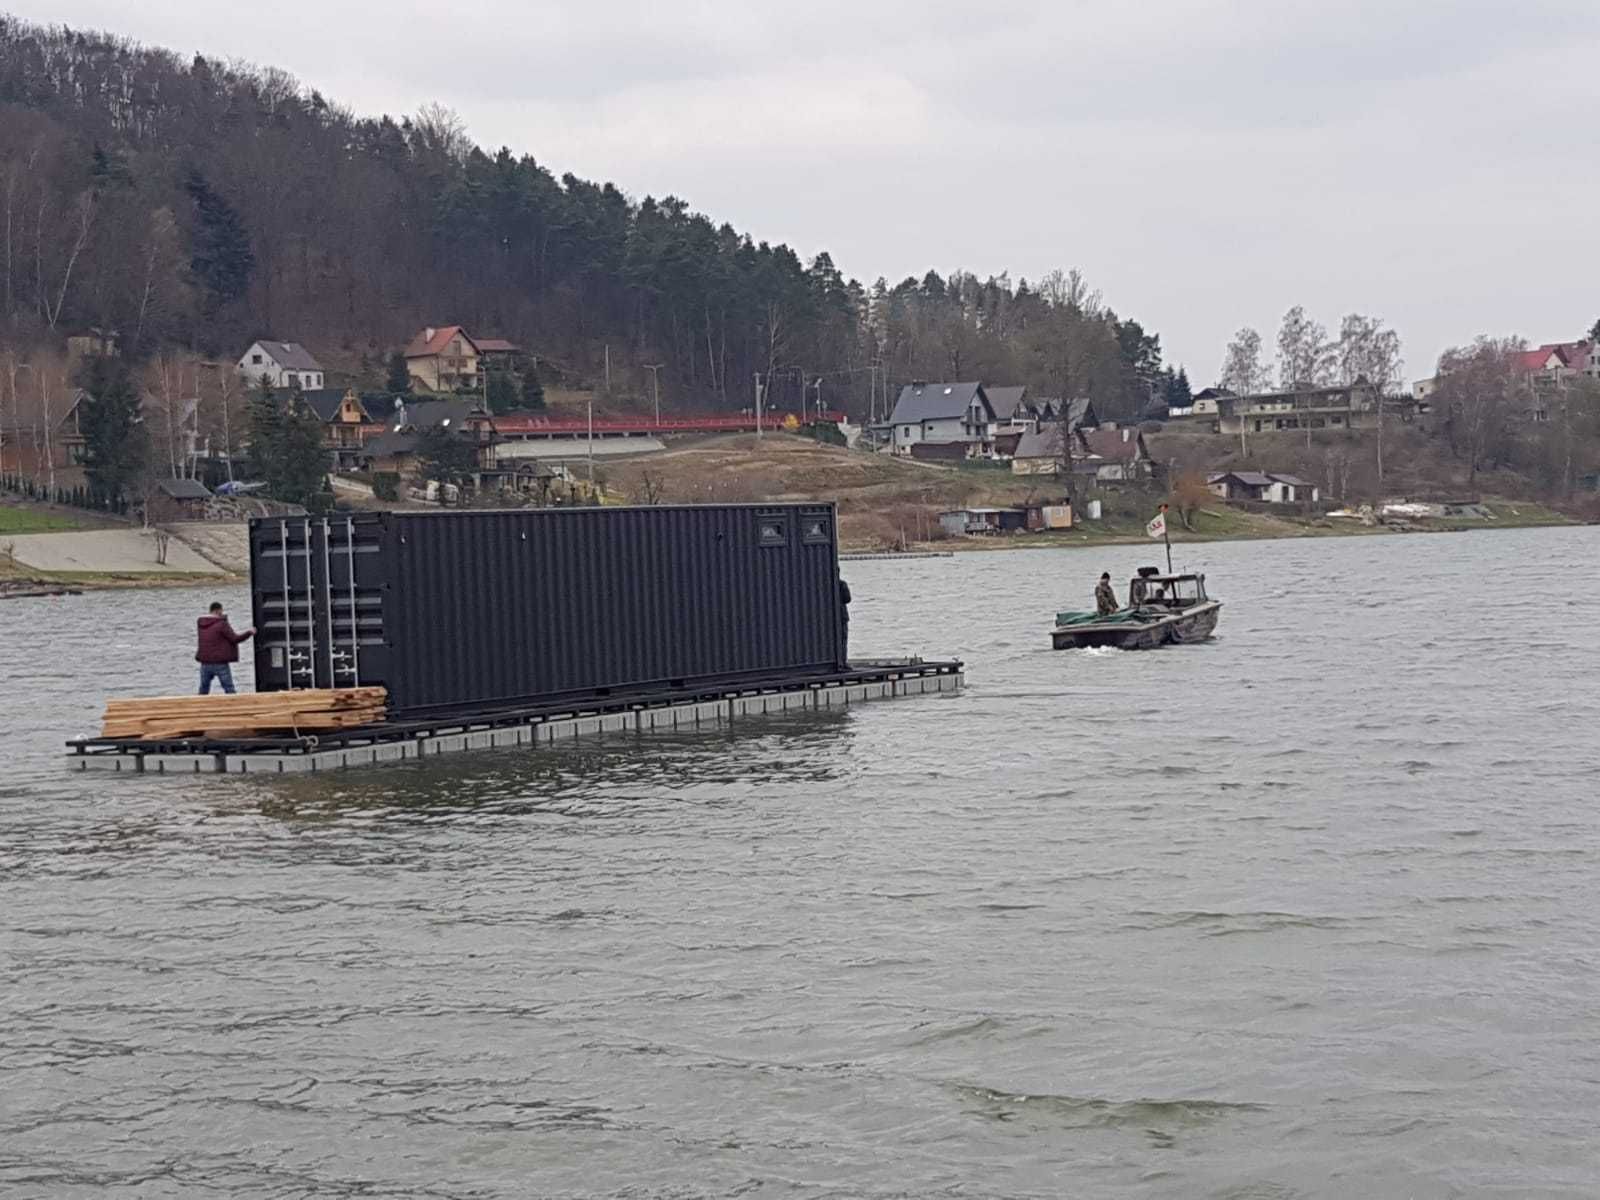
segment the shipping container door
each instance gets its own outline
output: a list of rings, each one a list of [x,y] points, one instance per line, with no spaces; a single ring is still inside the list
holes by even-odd
[[[387,683],[389,656],[384,639],[383,532],[381,523],[368,516],[261,518],[251,525],[252,599],[257,689],[261,691],[381,685]]]

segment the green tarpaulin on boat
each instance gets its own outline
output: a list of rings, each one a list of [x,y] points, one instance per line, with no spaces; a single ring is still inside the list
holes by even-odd
[[[1111,624],[1147,622],[1152,619],[1150,614],[1134,609],[1124,609],[1106,616],[1101,616],[1095,612],[1058,612],[1056,616],[1056,626],[1065,626],[1102,623]]]

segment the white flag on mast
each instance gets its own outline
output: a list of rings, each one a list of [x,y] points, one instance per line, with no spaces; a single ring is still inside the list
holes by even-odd
[[[1150,538],[1155,539],[1163,538],[1166,533],[1165,512],[1157,514],[1147,525],[1147,533]]]

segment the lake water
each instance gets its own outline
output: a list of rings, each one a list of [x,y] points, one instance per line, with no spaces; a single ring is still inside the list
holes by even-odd
[[[1600,1194],[1600,780],[1596,528],[1180,547],[1226,605],[1213,643],[1150,653],[1050,652],[1045,628],[1056,608],[1088,606],[1095,577],[1156,560],[1146,546],[850,564],[856,652],[958,654],[969,662],[966,693],[744,724],[739,729],[447,758],[433,764],[279,781],[80,776],[62,770],[61,739],[92,728],[104,696],[187,690],[194,621],[209,593],[143,592],[0,603],[0,680],[9,732],[0,814],[0,1195],[24,1197],[1236,1197],[1590,1197]]]

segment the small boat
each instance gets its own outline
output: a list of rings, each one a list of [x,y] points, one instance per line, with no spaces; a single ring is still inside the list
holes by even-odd
[[[1207,597],[1204,574],[1158,574],[1157,568],[1145,567],[1130,583],[1128,605],[1105,617],[1093,612],[1059,612],[1052,633],[1053,649],[1108,647],[1127,649],[1152,649],[1168,644],[1201,642],[1213,635],[1222,603]]]

